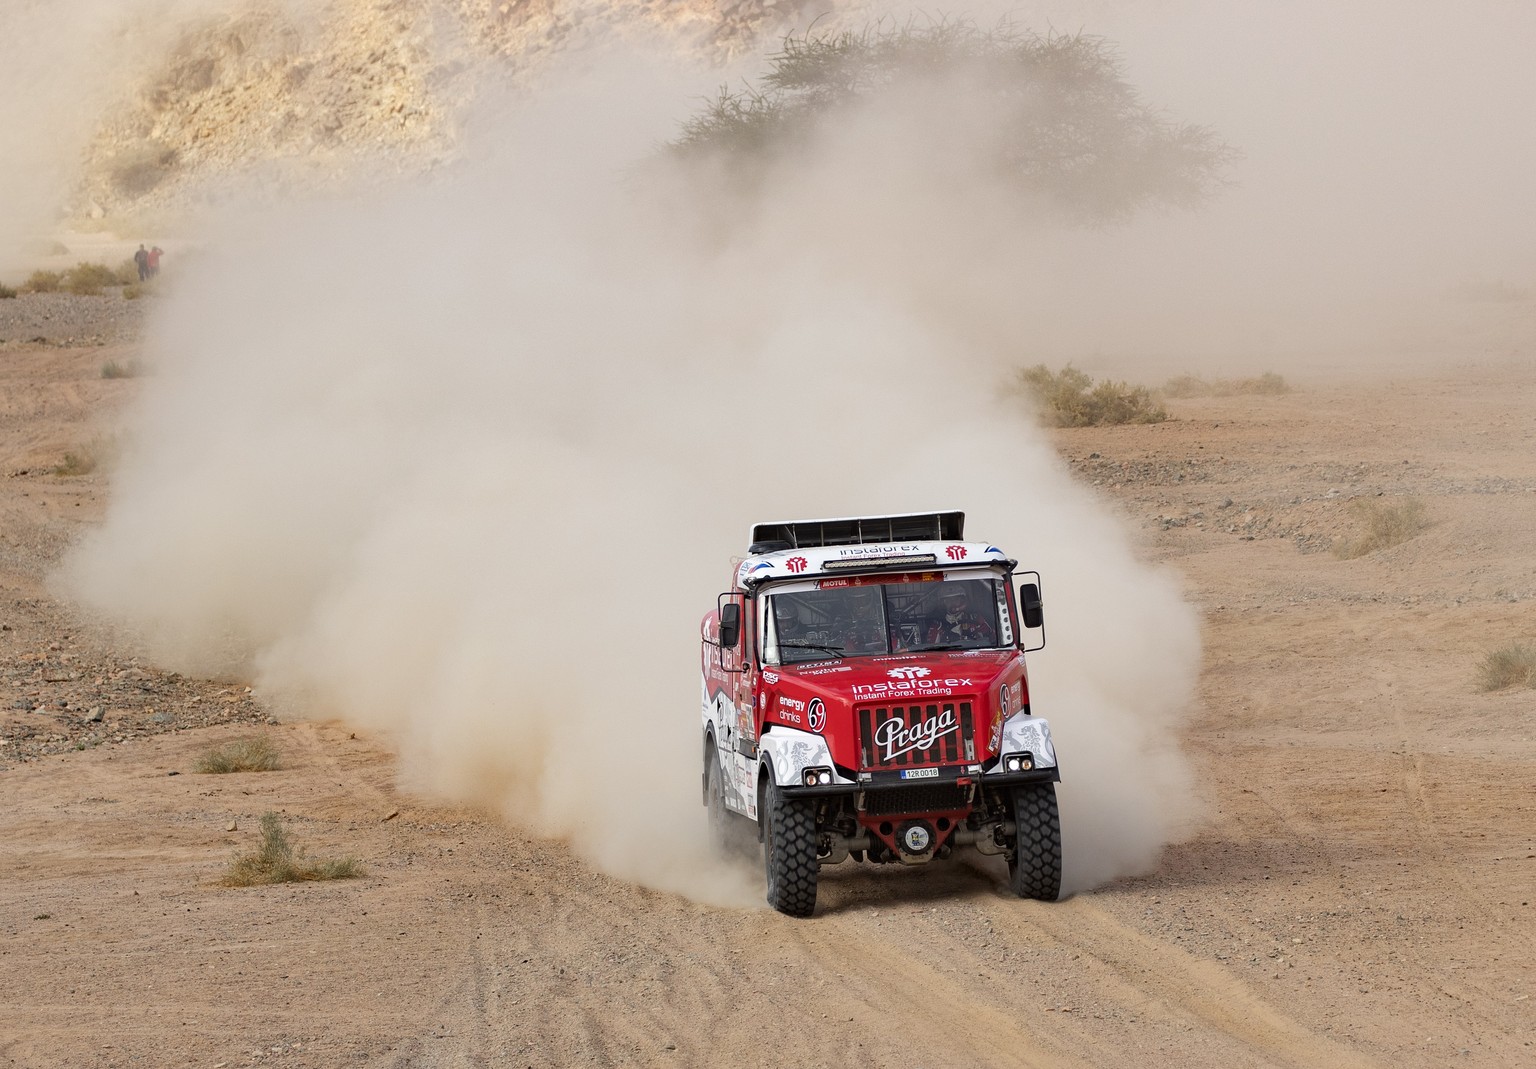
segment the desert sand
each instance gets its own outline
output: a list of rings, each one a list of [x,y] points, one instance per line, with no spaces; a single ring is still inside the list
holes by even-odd
[[[816,917],[797,923],[763,909],[719,909],[619,882],[589,868],[566,849],[482,814],[399,791],[391,740],[335,723],[275,722],[239,681],[182,679],[138,657],[128,640],[88,628],[51,594],[46,577],[73,536],[103,516],[111,467],[72,477],[54,473],[64,454],[91,444],[143,380],[102,378],[103,362],[134,360],[139,341],[115,329],[18,327],[0,348],[0,1063],[9,1066],[706,1066],[1508,1066],[1536,1064],[1536,690],[1479,691],[1476,667],[1489,649],[1536,640],[1536,383],[1529,309],[1512,309],[1514,345],[1478,346],[1434,366],[1299,378],[1290,394],[1176,399],[1166,424],[1053,431],[1061,456],[1137,530],[1145,559],[1177,570],[1203,617],[1206,652],[1198,707],[1184,745],[1196,757],[1211,816],[1195,838],[1167,850],[1155,872],[1046,904],[1011,899],[999,869],[959,862],[922,871],[844,866],[825,872]],[[232,852],[250,848],[269,809],[316,855],[354,854],[366,867],[361,879],[247,889],[219,884]],[[1350,561],[1329,549],[1358,533],[1352,499],[1421,499],[1431,525],[1411,541]],[[266,730],[286,757],[283,771],[210,777],[192,769],[212,744]],[[72,298],[83,322],[101,318],[104,298]]]

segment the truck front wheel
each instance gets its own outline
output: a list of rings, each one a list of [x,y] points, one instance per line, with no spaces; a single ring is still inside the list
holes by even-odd
[[[1012,795],[1017,832],[1014,849],[1008,859],[1011,890],[1019,897],[1054,902],[1060,894],[1062,859],[1062,844],[1057,803],[1053,783],[1017,787]]]
[[[807,801],[786,799],[770,779],[760,789],[759,816],[762,823],[767,884],[767,901],[775,909],[790,916],[809,917],[814,910],[817,888],[818,864],[814,804]]]

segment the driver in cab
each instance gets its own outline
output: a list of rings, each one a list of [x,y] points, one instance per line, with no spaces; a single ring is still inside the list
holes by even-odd
[[[966,591],[955,589],[940,593],[940,615],[930,623],[925,643],[929,646],[946,646],[975,647],[992,645],[995,641],[995,632],[992,625],[973,611]]]

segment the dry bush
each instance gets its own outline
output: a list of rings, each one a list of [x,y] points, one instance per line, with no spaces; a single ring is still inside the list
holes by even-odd
[[[1210,380],[1191,374],[1180,375],[1168,380],[1161,392],[1169,397],[1178,398],[1247,395],[1281,395],[1290,392],[1291,388],[1280,374],[1265,371],[1259,377],[1236,379],[1217,378]]]
[[[67,451],[64,455],[62,462],[54,467],[53,474],[65,477],[72,477],[85,475],[95,471],[99,463],[99,459],[90,448],[82,448],[79,452]]]
[[[1397,502],[1389,502],[1374,498],[1357,500],[1352,505],[1353,511],[1366,527],[1366,533],[1353,541],[1341,542],[1334,550],[1339,559],[1353,559],[1375,551],[1397,545],[1410,539],[1429,526],[1424,504],[1416,498],[1407,498]]]
[[[1058,427],[1077,427],[1161,422],[1169,418],[1166,410],[1156,403],[1146,388],[1106,379],[1095,383],[1091,376],[1069,365],[1055,373],[1043,364],[1016,371],[1016,384],[1036,405],[1045,421]]]
[[[101,263],[80,262],[63,276],[63,285],[71,294],[100,296],[105,286],[115,286],[119,284],[116,273]]]
[[[23,284],[22,291],[32,293],[49,293],[58,291],[63,280],[63,275],[58,272],[43,270],[35,270]]]
[[[135,360],[126,360],[121,362],[114,360],[109,360],[104,362],[101,368],[101,377],[105,379],[134,378],[143,373],[141,364]]]
[[[122,261],[114,272],[117,283],[126,286],[139,283],[139,274],[138,267],[135,261],[131,257]]]
[[[13,299],[17,297],[18,291],[14,288],[0,283],[0,299]]]
[[[348,857],[318,860],[307,858],[302,848],[295,848],[289,841],[276,813],[268,811],[261,817],[261,843],[255,852],[236,855],[231,861],[223,882],[227,886],[239,887],[280,883],[353,878],[362,875],[362,865],[356,858]]]
[[[234,740],[209,750],[200,756],[194,766],[196,772],[207,774],[222,774],[238,772],[279,770],[282,766],[280,753],[268,736],[257,736]]]
[[[115,434],[102,437],[97,437],[85,445],[65,453],[62,462],[53,469],[53,474],[68,477],[86,475],[115,460],[118,454],[120,443]]]
[[[1536,687],[1536,648],[1516,643],[1488,653],[1479,667],[1479,688],[1483,691],[1495,691],[1517,686]]]

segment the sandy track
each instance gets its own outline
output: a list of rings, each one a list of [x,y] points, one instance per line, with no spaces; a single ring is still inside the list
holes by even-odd
[[[197,753],[249,726],[138,722],[132,738],[6,763],[0,777],[0,1065],[490,1066],[788,1064],[1067,1066],[1407,1066],[1536,1064],[1530,961],[1536,952],[1536,744],[1533,691],[1479,694],[1471,682],[1483,651],[1536,634],[1536,370],[1516,359],[1382,383],[1316,382],[1289,396],[1181,400],[1172,424],[1060,433],[1061,452],[1145,533],[1146,554],[1180,570],[1205,615],[1206,669],[1190,743],[1209,787],[1213,819],[1196,839],[1169,850],[1158,872],[1050,906],[1010,899],[999,866],[958,864],[923,872],[839,868],[825,873],[818,917],[799,924],[762,910],[718,910],[617,882],[485,816],[398,793],[389,742],[325,723],[272,726],[290,766],[283,772],[217,777],[190,774]],[[103,478],[61,479],[45,469],[135,387],[99,379],[100,350],[6,352],[7,403],[2,483],[6,660],[69,652],[83,688],[127,653],[75,630],[38,581],[75,526],[100,516]],[[369,872],[359,881],[239,890],[217,885],[224,864],[270,808],[313,853],[359,855]],[[1422,497],[1435,523],[1412,542],[1353,562],[1322,550],[1351,531],[1350,497],[1380,493]],[[154,700],[177,716],[221,698],[225,685],[183,680]],[[73,740],[70,711],[10,712],[6,732],[42,717]],[[0,710],[44,684],[24,673],[0,678]]]

